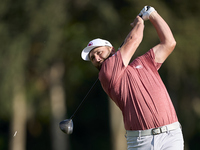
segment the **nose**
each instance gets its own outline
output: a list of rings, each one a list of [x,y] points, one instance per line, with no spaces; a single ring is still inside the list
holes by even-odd
[[[95,56],[96,62],[100,62],[101,58],[97,55]]]

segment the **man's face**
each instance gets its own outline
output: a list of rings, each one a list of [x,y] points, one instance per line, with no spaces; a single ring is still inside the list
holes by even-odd
[[[110,56],[112,49],[111,47],[103,46],[99,47],[98,47],[92,50],[89,54],[89,56],[90,60],[95,67],[99,70],[101,69],[101,66],[104,61]]]

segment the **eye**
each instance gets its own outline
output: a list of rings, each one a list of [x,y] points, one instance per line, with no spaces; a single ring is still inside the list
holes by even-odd
[[[91,58],[91,62],[94,58],[94,56],[91,56],[90,60]]]

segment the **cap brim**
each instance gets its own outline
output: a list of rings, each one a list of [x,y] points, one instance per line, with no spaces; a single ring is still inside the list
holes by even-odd
[[[86,61],[90,61],[89,55],[90,51],[96,47],[98,46],[92,46],[84,48],[81,54],[82,59]]]

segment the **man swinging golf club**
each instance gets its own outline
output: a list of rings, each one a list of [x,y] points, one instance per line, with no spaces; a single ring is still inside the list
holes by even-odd
[[[83,60],[90,61],[99,71],[99,79],[104,90],[120,109],[123,115],[124,124],[127,134],[127,144],[128,150],[183,150],[183,137],[180,123],[178,121],[176,113],[166,88],[159,75],[158,71],[162,64],[174,49],[176,44],[176,42],[168,25],[153,7],[145,6],[131,25],[133,27],[120,49],[116,53],[110,42],[105,40],[97,39],[90,41],[86,48],[84,48],[81,54]],[[160,40],[160,43],[141,56],[130,62],[131,59],[142,40],[144,27],[144,20],[150,20],[156,30]]]

